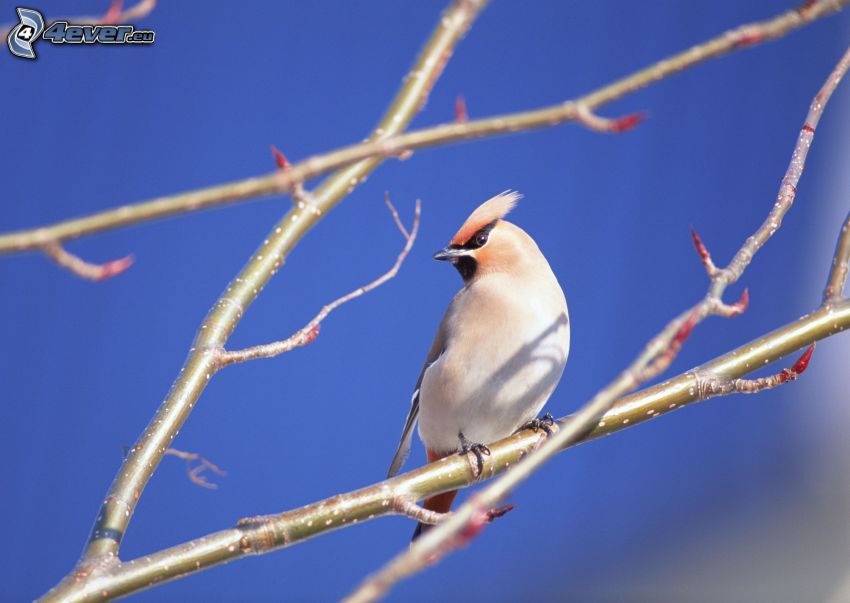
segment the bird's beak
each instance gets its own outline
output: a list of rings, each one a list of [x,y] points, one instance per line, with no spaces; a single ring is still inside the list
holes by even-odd
[[[459,257],[469,255],[470,251],[466,249],[449,247],[440,250],[433,255],[433,259],[445,261],[446,260],[453,260]]]

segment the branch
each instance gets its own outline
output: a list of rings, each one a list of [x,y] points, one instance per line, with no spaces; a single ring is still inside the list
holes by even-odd
[[[120,544],[142,492],[170,444],[181,428],[210,379],[218,369],[218,356],[243,314],[297,243],[318,221],[372,172],[381,163],[376,158],[348,166],[333,173],[311,195],[315,208],[293,207],[280,221],[212,308],[198,330],[187,360],[167,396],[121,466],[97,515],[90,539],[78,566],[44,597],[49,600],[69,600],[87,592],[89,582],[83,577],[117,563]],[[445,11],[395,98],[373,133],[372,138],[395,135],[403,130],[426,100],[431,89],[458,43],[485,4],[487,0],[455,0]],[[294,169],[280,172],[284,177]],[[244,193],[246,189],[235,186]]]
[[[593,131],[604,133],[621,133],[632,129],[637,126],[640,122],[646,119],[647,115],[641,112],[625,115],[619,118],[612,119],[599,116],[593,113],[589,107],[580,103],[576,103],[576,119],[584,126]]]
[[[100,601],[105,591],[110,598],[122,596],[242,557],[262,554],[298,543],[323,533],[391,514],[411,515],[419,512],[404,501],[414,501],[490,479],[523,461],[518,467],[526,468],[556,441],[550,437],[539,450],[543,431],[526,430],[489,445],[491,454],[481,475],[464,457],[453,455],[386,481],[279,514],[244,519],[235,526],[128,562],[109,555],[91,560],[46,596],[45,600]],[[711,383],[742,383],[741,378],[770,361],[778,360],[823,338],[830,337],[850,327],[850,301],[841,298],[754,341],[748,343],[704,365],[642,391],[620,399],[594,424],[586,425],[587,408],[559,421],[559,433],[575,434],[557,443],[559,450],[633,426],[709,397],[750,391],[752,387],[712,387]],[[440,554],[474,536],[481,527],[488,489],[470,499],[472,500],[416,542],[426,542],[458,518],[463,529],[452,533],[451,541],[439,541],[434,549]],[[425,558],[420,544],[410,548],[416,556],[391,565],[389,570],[367,581],[353,600],[369,600],[381,595],[393,582],[418,568]],[[790,369],[780,372],[777,381],[790,381],[805,370],[811,355],[811,348]],[[682,318],[682,324],[671,333],[669,346],[685,340],[695,319],[693,312]],[[833,264],[837,263],[845,248],[840,241]],[[439,520],[444,518],[422,515],[423,519]],[[503,479],[494,484],[504,490]],[[847,237],[846,223],[840,240]],[[611,392],[609,387],[596,397]],[[516,469],[506,475],[515,476]]]
[[[209,489],[217,489],[217,485],[208,481],[204,475],[202,475],[204,471],[209,470],[220,476],[225,476],[226,472],[204,457],[199,454],[180,450],[173,448],[168,448],[165,452],[166,455],[171,455],[186,461],[186,470],[190,481],[199,486]]]
[[[825,304],[829,304],[841,298],[844,290],[848,274],[848,263],[850,260],[850,214],[849,212],[842,226],[841,232],[837,243],[833,261],[823,296],[823,300]]]
[[[813,101],[799,136],[776,200],[765,221],[744,243],[725,269],[710,270],[710,288],[701,302],[672,321],[644,349],[631,365],[576,413],[568,424],[550,437],[517,466],[473,496],[449,518],[417,540],[383,567],[379,572],[366,579],[347,601],[360,603],[378,599],[395,583],[421,570],[465,541],[463,534],[480,529],[482,512],[500,501],[531,475],[560,450],[581,440],[596,427],[618,398],[639,385],[643,379],[658,372],[658,357],[664,358],[662,368],[669,364],[675,351],[696,323],[711,314],[734,316],[746,307],[748,298],[745,294],[737,304],[730,306],[723,304],[721,297],[727,286],[737,281],[756,253],[777,230],[795,198],[797,185],[820,117],[834,90],[850,66],[850,48],[848,48]],[[806,367],[811,350],[791,369],[773,377],[751,381],[730,381],[731,377],[721,373],[717,378],[717,387],[706,389],[706,385],[713,382],[711,377],[698,379],[694,390],[704,397],[737,391],[752,392],[771,387],[795,378]],[[695,247],[708,270],[710,256],[698,237],[694,237]]]
[[[393,502],[393,507],[396,512],[416,521],[428,524],[434,525],[445,519],[450,514],[432,511],[416,504],[415,500],[405,496],[397,496]]]
[[[480,476],[465,457],[453,455],[382,482],[354,491],[337,495],[287,512],[243,519],[235,527],[217,532],[132,560],[93,565],[89,575],[63,601],[101,601],[103,590],[111,597],[120,597],[231,561],[292,546],[326,533],[390,515],[409,515],[412,509],[399,502],[403,499],[419,500],[444,492],[477,484],[503,473],[531,454],[540,444],[544,432],[528,429],[489,445],[491,452],[484,474]],[[707,398],[710,393],[698,385],[711,374],[731,379],[740,378],[764,366],[766,360],[778,360],[814,342],[850,328],[850,301],[840,300],[829,310],[822,308],[721,356],[693,370],[619,400],[590,432],[564,447],[569,447],[632,427]],[[564,431],[577,420],[575,415],[558,420],[559,428]],[[439,528],[435,528],[418,540],[423,540]],[[719,397],[733,392],[718,392]]]
[[[746,47],[778,38],[808,23],[845,7],[850,0],[820,0],[801,8],[788,11],[771,19],[739,27],[656,63],[577,99],[534,110],[463,122],[456,121],[399,135],[400,128],[379,127],[369,141],[344,147],[291,165],[291,169],[179,194],[170,195],[39,228],[0,235],[0,254],[36,249],[50,241],[63,241],[144,222],[255,198],[288,192],[307,180],[354,162],[366,159],[373,161],[389,157],[407,157],[413,150],[467,140],[506,134],[553,126],[579,119],[580,110],[591,111],[655,82],[703,62]],[[432,84],[434,78],[430,73],[443,66],[439,61],[424,70],[414,68],[410,77],[417,84]],[[477,11],[480,7],[475,0],[463,0]],[[636,119],[629,116],[621,127]]]
[[[322,321],[336,308],[378,287],[395,276],[409,253],[417,236],[420,224],[421,205],[419,200],[416,201],[412,227],[409,233],[400,220],[395,208],[387,196],[386,203],[397,226],[407,241],[392,267],[380,277],[324,306],[318,314],[303,327],[287,339],[266,344],[254,346],[240,350],[226,351],[222,350],[219,355],[219,365],[223,366],[255,359],[270,358],[292,350],[292,349],[312,343],[318,335]]]
[[[120,274],[129,268],[134,263],[134,257],[130,255],[102,264],[96,264],[90,263],[69,252],[57,242],[50,242],[42,245],[42,251],[61,267],[65,268],[76,275],[89,280],[100,281],[111,278]]]
[[[807,368],[816,344],[812,343],[794,364],[791,368],[782,369],[779,373],[755,379],[746,379],[740,378],[734,379],[713,374],[702,375],[698,373],[694,376],[702,399],[734,393],[756,393],[767,390],[797,379]]]
[[[379,164],[381,158],[440,143],[533,128],[576,118],[574,102],[531,112],[428,129],[406,138],[398,135],[422,105],[455,46],[486,1],[456,0],[447,10],[392,105],[379,124],[368,143],[347,148],[266,176],[160,199],[40,229],[0,237],[0,252],[18,251],[146,220],[238,199],[292,189],[294,184],[342,165],[311,194],[314,207],[294,207],[285,215],[212,309],[198,331],[189,356],[172,389],[120,469],[101,507],[83,560],[45,599],[79,600],[124,594],[240,556],[266,551],[345,524],[346,511],[337,505],[319,526],[302,514],[300,527],[277,521],[277,515],[260,524],[251,523],[134,561],[122,562],[117,557],[119,545],[142,491],[170,443],[184,423],[208,381],[218,368],[217,357],[242,315],[303,235]],[[738,29],[581,98],[582,103],[592,109],[670,74],[744,45],[775,37],[847,4],[850,0],[823,1],[801,11],[794,11],[750,28],[763,32],[757,41],[747,29]],[[436,468],[437,473],[453,465],[456,471],[432,483],[409,484],[412,495],[429,495],[425,487],[452,489],[452,480],[462,479],[469,483],[476,477],[460,470],[462,459],[450,459]],[[837,304],[822,329],[843,328],[844,303]],[[370,500],[357,500],[372,509],[381,509],[388,500],[382,492],[369,492]],[[796,340],[788,336],[769,350],[773,359],[784,344]],[[510,444],[515,464],[528,450]],[[537,445],[539,436],[525,434],[526,443]],[[805,332],[812,340],[823,336],[818,330]],[[454,520],[454,516],[433,531],[437,531]],[[372,516],[392,512],[389,508]],[[434,469],[426,466],[420,473]]]

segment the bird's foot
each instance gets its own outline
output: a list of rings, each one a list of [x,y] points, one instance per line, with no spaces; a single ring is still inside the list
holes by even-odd
[[[531,429],[535,432],[541,430],[546,433],[547,437],[552,435],[555,424],[554,416],[547,412],[542,417],[533,419],[529,421],[520,427],[517,432],[527,429]]]
[[[483,473],[484,463],[484,456],[491,456],[491,451],[486,445],[479,443],[475,443],[467,439],[462,432],[458,432],[458,436],[460,443],[460,449],[459,454],[463,456],[471,452],[475,455],[477,466],[477,476],[479,476]]]

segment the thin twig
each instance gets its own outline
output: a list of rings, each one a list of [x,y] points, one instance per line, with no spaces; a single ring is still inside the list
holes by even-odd
[[[199,454],[180,450],[173,448],[168,448],[165,452],[166,455],[172,455],[185,461],[187,474],[189,478],[194,484],[209,489],[217,489],[218,485],[207,480],[203,474],[207,469],[220,476],[226,476],[226,472],[204,457]]]
[[[838,84],[850,67],[850,48],[843,55],[813,100],[801,130],[788,168],[783,179],[776,201],[767,218],[755,234],[749,238],[733,258],[729,265],[714,281],[714,292],[721,290],[725,285],[736,281],[750,262],[755,254],[780,226],[783,218],[792,204],[797,192],[797,185],[802,174],[806,158],[825,107]]]
[[[824,303],[829,304],[841,298],[845,288],[850,260],[850,214],[849,212],[842,226],[837,243],[832,266],[828,278],[826,287],[824,291],[823,298]]]
[[[411,236],[401,220],[397,211],[390,199],[389,191],[386,191],[384,201],[393,218],[396,225],[404,237],[409,240]],[[419,204],[419,200],[417,200],[416,218],[415,218],[414,222],[418,222]]]
[[[36,248],[48,241],[62,241],[188,212],[291,191],[300,183],[345,165],[368,158],[407,157],[413,150],[467,140],[513,133],[562,124],[578,119],[579,108],[583,107],[590,111],[695,65],[728,53],[778,38],[804,25],[846,6],[850,0],[820,0],[803,9],[790,10],[769,20],[739,27],[656,63],[577,99],[530,111],[500,115],[489,118],[458,123],[452,122],[399,135],[386,128],[367,142],[343,147],[335,151],[311,157],[292,165],[291,169],[137,203],[42,227],[0,235],[0,254],[19,252]],[[431,84],[433,77],[422,70],[414,70],[411,74],[422,73],[415,81]],[[467,0],[466,4],[479,8],[479,3]]]
[[[398,271],[412,248],[419,231],[421,208],[420,200],[416,199],[414,217],[410,234],[401,222],[396,210],[387,197],[386,202],[399,229],[405,238],[406,242],[393,265],[389,270],[376,279],[343,296],[324,306],[316,316],[289,338],[271,343],[254,346],[239,350],[222,351],[219,356],[220,365],[224,366],[245,361],[263,358],[270,358],[311,343],[315,340],[319,333],[321,323],[331,312],[340,306],[380,286],[397,275]]]
[[[60,266],[65,268],[74,274],[83,278],[94,281],[102,281],[117,276],[129,268],[134,263],[134,257],[130,255],[101,264],[96,264],[88,262],[66,250],[59,242],[49,242],[42,245],[42,252]]]
[[[515,467],[474,495],[451,516],[431,530],[394,558],[375,574],[367,578],[347,600],[351,603],[362,603],[380,598],[393,584],[423,569],[455,548],[468,530],[478,531],[481,526],[480,518],[483,510],[497,504],[560,450],[579,441],[595,428],[617,400],[638,385],[656,359],[667,355],[682,335],[683,325],[696,324],[708,315],[729,313],[729,307],[724,307],[721,298],[727,286],[738,279],[751,261],[754,255],[776,231],[795,198],[797,185],[817,124],[832,93],[850,66],[850,48],[848,48],[813,101],[794,150],[776,202],[762,226],[747,239],[726,268],[717,271],[710,278],[709,291],[701,302],[672,321],[644,349],[628,368],[577,412],[569,423],[550,437],[536,450]],[[734,385],[744,391],[749,387],[772,387],[770,378]],[[776,384],[790,380],[789,374],[779,373],[787,378],[775,377]],[[742,308],[747,304],[745,298],[737,304]],[[801,373],[805,366],[795,365]],[[807,364],[810,350],[804,357]]]
[[[576,104],[576,115],[577,121],[589,129],[595,131],[605,133],[620,133],[625,132],[634,128],[641,122],[647,118],[646,113],[642,112],[628,114],[618,118],[604,118],[593,113],[589,107],[583,104]]]
[[[786,383],[797,379],[807,368],[816,344],[812,343],[790,368],[786,368],[775,374],[754,379],[748,379],[740,378],[734,379],[711,373],[703,375],[696,371],[694,376],[697,383],[697,387],[700,398],[704,400],[712,397],[737,393],[751,394],[774,388]]]
[[[427,509],[419,505],[412,498],[405,496],[399,496],[394,499],[393,507],[397,513],[404,515],[416,521],[427,524],[434,525],[445,519],[450,513],[441,513]]]

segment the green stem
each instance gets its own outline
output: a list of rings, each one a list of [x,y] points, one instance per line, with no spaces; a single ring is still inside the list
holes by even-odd
[[[467,457],[453,456],[359,490],[339,495],[284,513],[244,519],[234,528],[223,530],[131,561],[91,564],[87,580],[76,582],[59,597],[50,592],[44,601],[82,602],[122,596],[247,556],[261,554],[300,543],[316,536],[388,515],[399,514],[397,499],[408,497],[419,500],[442,492],[467,487],[502,474],[540,445],[541,433],[526,430],[491,445],[482,476],[478,478]],[[660,384],[622,398],[605,415],[593,431],[569,447],[631,427],[707,398],[700,382],[711,377],[730,379],[742,377],[803,348],[818,340],[832,336],[850,327],[850,301],[845,300],[816,311],[699,367]],[[571,417],[559,420],[562,429],[569,425]]]
[[[202,209],[290,191],[301,182],[357,161],[367,159],[343,177],[336,178],[323,191],[330,199],[345,192],[352,177],[358,183],[365,167],[367,174],[380,160],[409,151],[456,142],[558,125],[577,119],[579,107],[592,110],[697,64],[729,53],[780,37],[808,23],[845,7],[850,0],[822,0],[807,8],[791,10],[768,20],[741,26],[654,64],[577,99],[538,109],[466,122],[445,124],[398,135],[400,122],[393,122],[391,116],[404,115],[420,106],[411,97],[399,98],[387,113],[387,117],[370,140],[306,159],[283,171],[125,206],[88,216],[43,227],[0,235],[0,255],[41,248],[46,243],[64,241],[113,229]],[[407,81],[421,86],[433,83],[432,74],[414,69],[411,73],[425,73]],[[477,10],[471,0],[466,0]]]
[[[291,209],[275,227],[213,307],[200,327],[187,361],[168,395],[118,471],[95,522],[91,538],[84,554],[84,560],[117,555],[120,543],[143,489],[209,381],[218,369],[221,350],[243,314],[283,263],[286,257],[305,234],[380,163],[380,159],[372,158],[346,167],[334,173],[310,196],[310,204],[301,203]],[[446,11],[413,68],[413,72],[420,73],[425,77],[408,78],[373,134],[373,138],[395,134],[404,129],[421,106],[455,46],[485,4],[485,0],[456,0]]]

